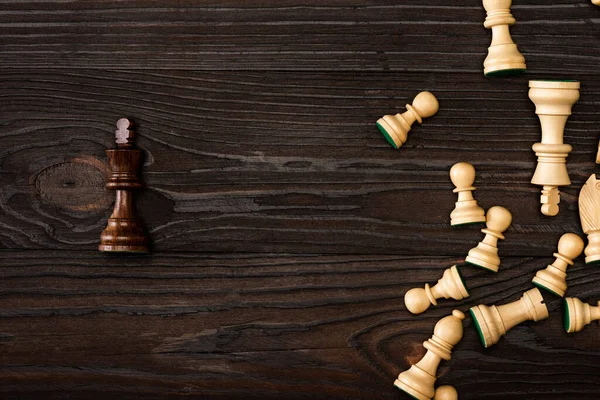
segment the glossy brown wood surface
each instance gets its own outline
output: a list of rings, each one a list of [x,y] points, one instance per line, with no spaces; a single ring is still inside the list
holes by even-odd
[[[435,322],[458,305],[463,312],[475,304],[503,304],[518,299],[536,272],[552,262],[558,239],[566,231],[581,233],[576,200],[580,187],[594,170],[600,122],[599,48],[600,10],[588,1],[525,0],[510,7],[517,21],[510,33],[527,60],[528,75],[500,80],[484,79],[482,69],[491,33],[482,26],[486,14],[479,3],[457,4],[437,1],[264,0],[260,1],[23,1],[4,1],[0,7],[0,179],[0,399],[88,398],[325,399],[406,399],[391,385],[396,375],[425,353],[420,343],[430,337]],[[494,347],[484,351],[467,317],[464,340],[455,347],[452,361],[441,365],[439,383],[456,386],[462,399],[591,399],[600,396],[597,322],[570,336],[563,331],[560,300],[545,294],[551,318],[515,327]],[[448,220],[457,198],[447,172],[458,161],[472,162],[477,171],[475,196],[482,207],[504,206],[513,213],[513,222],[499,246],[502,263],[497,274],[465,268],[471,297],[457,303],[447,300],[415,317],[403,307],[403,294],[409,289],[438,281],[444,269],[458,262],[484,237],[477,227],[451,228]],[[539,188],[529,183],[537,161],[530,145],[540,140],[539,121],[527,96],[527,80],[564,78],[581,80],[581,97],[567,123],[564,140],[573,146],[567,165],[573,185],[562,188],[560,214],[552,219],[539,213]],[[137,145],[146,155],[141,175],[147,186],[136,198],[138,213],[154,246],[152,255],[122,257],[96,252],[100,235],[113,209],[114,194],[103,187],[109,173],[105,151],[114,147],[114,123],[121,116],[131,117],[137,124]],[[431,90],[440,101],[440,112],[412,129],[407,142],[395,152],[373,125],[382,115],[399,112],[422,90]],[[600,297],[599,270],[578,260],[569,270],[567,295],[595,304]]]

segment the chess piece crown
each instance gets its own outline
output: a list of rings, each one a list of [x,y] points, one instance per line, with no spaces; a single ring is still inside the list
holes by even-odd
[[[437,299],[442,298],[452,298],[456,300],[461,300],[469,296],[468,290],[460,273],[459,269],[455,265],[445,270],[441,279],[432,287],[427,283],[424,288],[414,288],[409,290],[405,295],[404,299],[407,309],[414,314],[419,314],[425,311],[432,305],[437,306]]]
[[[117,129],[115,133],[117,148],[106,150],[110,171],[110,175],[106,184],[107,189],[116,191],[115,205],[105,230],[101,234],[99,250],[105,252],[128,252],[143,253],[148,252],[148,244],[141,225],[135,214],[135,207],[133,199],[133,191],[142,188],[143,184],[137,175],[143,159],[142,151],[134,148],[135,133],[133,129],[133,123],[126,118],[122,118],[117,123]]]
[[[465,260],[468,263],[497,273],[500,263],[497,245],[498,239],[504,239],[502,232],[506,231],[512,222],[512,215],[506,208],[498,206],[494,206],[487,211],[486,218],[486,228],[480,231],[486,235],[482,241],[475,247],[470,250]]]
[[[514,25],[516,21],[510,11],[512,0],[483,0],[483,5],[487,13],[487,16],[483,26],[488,29],[492,29],[492,41],[488,51],[488,55],[484,62],[484,73],[486,77],[507,76],[518,74],[526,70],[525,59],[519,51],[510,34],[509,26]]]
[[[596,178],[595,174],[592,174],[581,188],[578,201],[579,205],[579,211],[582,229],[584,233],[588,236],[588,244],[585,248],[584,252],[586,256],[585,259],[586,264],[595,264],[600,263],[600,183]]]
[[[378,120],[376,124],[379,130],[393,147],[397,149],[401,147],[406,142],[408,133],[416,120],[421,124],[423,118],[427,118],[433,116],[439,110],[439,103],[435,96],[429,92],[425,91],[418,94],[414,99],[412,105],[407,103],[406,107],[407,111],[401,114],[391,115],[386,115]]]
[[[464,162],[460,162],[451,166],[450,173],[450,179],[455,186],[454,193],[458,193],[458,199],[455,205],[455,209],[450,213],[451,222],[451,226],[457,226],[481,223],[486,221],[485,212],[477,203],[473,196],[473,192],[476,188],[472,186],[475,180],[475,168],[471,164]]]
[[[566,271],[568,266],[574,264],[573,259],[577,258],[582,252],[584,248],[584,242],[579,236],[573,233],[565,233],[560,238],[558,244],[558,252],[553,254],[556,259],[553,264],[550,265],[545,269],[538,271],[532,281],[538,287],[549,291],[560,297],[563,297],[567,288],[566,277]]]
[[[541,205],[541,211],[544,215],[553,216],[559,213],[560,192],[557,187],[571,184],[566,165],[566,160],[572,149],[571,145],[564,143],[564,129],[568,118],[571,114],[572,107],[579,98],[580,83],[576,81],[562,81],[538,80],[529,82],[529,97],[536,107],[536,112],[541,123],[542,137],[541,142],[533,144],[532,148],[538,158],[538,163],[530,183],[542,186],[542,193],[540,199]]]
[[[422,344],[428,351],[420,361],[412,366],[409,370],[400,373],[394,384],[397,387],[418,400],[430,400],[435,394],[434,384],[436,379],[437,369],[442,359],[445,360],[450,360],[453,347],[462,339],[463,333],[463,325],[462,321],[465,317],[463,313],[458,310],[454,310],[451,315],[443,318],[436,323],[432,337]]]
[[[520,299],[512,303],[499,306],[492,306],[480,305],[473,307],[469,310],[483,346],[487,348],[497,343],[501,336],[505,335],[507,331],[515,326],[528,320],[538,321],[548,318],[549,314],[543,298],[538,288],[533,288],[524,293]]]
[[[593,321],[600,320],[600,301],[596,307],[583,302],[577,298],[564,298],[564,328],[569,333],[579,332],[587,325]]]

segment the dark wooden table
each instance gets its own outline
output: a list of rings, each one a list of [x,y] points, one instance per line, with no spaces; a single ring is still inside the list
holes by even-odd
[[[278,399],[406,399],[392,384],[395,376],[424,354],[421,343],[431,335],[435,322],[455,308],[514,301],[529,287],[534,272],[552,262],[558,238],[566,231],[581,233],[577,207],[578,190],[593,170],[600,126],[600,9],[586,0],[529,0],[516,2],[512,9],[518,22],[511,31],[530,68],[526,76],[494,80],[484,79],[481,66],[492,36],[482,25],[485,15],[480,2],[307,0],[235,1],[150,0],[6,1],[0,5],[0,274],[0,399],[129,398]],[[492,349],[483,349],[469,319],[451,361],[441,364],[438,383],[456,385],[462,399],[597,399],[600,395],[600,329],[596,322],[578,334],[567,335],[562,328],[562,302],[546,294],[550,319],[516,327]],[[513,212],[514,222],[500,246],[502,262],[499,274],[464,268],[472,296],[461,303],[446,301],[418,317],[409,314],[402,303],[406,289],[437,280],[444,268],[461,261],[482,236],[477,228],[450,229],[449,218],[455,199],[447,170],[459,160],[474,163],[478,172],[476,197],[482,206],[503,205]],[[122,257],[96,252],[99,237],[112,208],[113,195],[103,188],[106,172],[105,149],[112,147],[115,120],[126,115],[138,123],[139,144],[147,156],[143,175],[148,187],[137,203],[153,242],[152,255]],[[540,124],[526,93],[530,78],[568,78],[582,81],[581,98],[567,124],[564,139],[574,147],[567,164],[573,184],[565,188],[558,217],[542,217],[538,204],[539,188],[529,183],[536,161],[530,146],[540,138]],[[373,125],[379,116],[400,111],[421,90],[431,90],[440,98],[440,112],[412,130],[406,146],[395,152]],[[600,299],[600,270],[578,260],[569,273],[567,294],[593,303]]]

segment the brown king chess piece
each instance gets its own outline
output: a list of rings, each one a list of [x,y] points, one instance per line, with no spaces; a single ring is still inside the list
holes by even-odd
[[[110,171],[110,175],[106,185],[107,189],[116,191],[116,198],[113,212],[108,221],[108,225],[101,235],[99,250],[105,252],[120,252],[145,253],[149,251],[147,240],[140,222],[136,216],[133,198],[133,191],[140,189],[144,186],[137,174],[143,159],[143,151],[134,148],[135,133],[132,122],[125,118],[117,120],[117,129],[115,133],[117,148],[106,150]]]

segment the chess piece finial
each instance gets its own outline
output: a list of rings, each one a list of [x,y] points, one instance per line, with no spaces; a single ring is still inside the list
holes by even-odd
[[[444,386],[439,386],[436,390],[434,395],[433,400],[458,400],[458,394],[456,390],[453,386],[447,385],[442,385]]]
[[[422,119],[433,116],[439,110],[439,102],[431,92],[425,91],[418,94],[414,99],[412,105],[407,103],[406,107],[407,111],[401,114],[391,115],[386,115],[378,120],[376,124],[380,131],[394,148],[398,149],[406,142],[408,133],[415,121],[422,123]]]
[[[553,254],[556,259],[553,264],[550,265],[545,269],[538,271],[532,281],[537,286],[553,293],[560,297],[564,296],[567,287],[566,278],[566,271],[568,266],[575,264],[572,260],[578,257],[582,252],[584,248],[584,242],[579,236],[573,233],[565,233],[560,238],[558,244],[558,252]]]
[[[530,183],[542,186],[542,193],[540,199],[541,205],[541,211],[544,215],[553,216],[559,213],[560,193],[558,187],[572,184],[571,183],[566,166],[566,160],[572,149],[571,145],[565,144],[563,138],[566,121],[571,114],[572,107],[579,98],[580,83],[576,81],[558,81],[538,80],[529,82],[529,97],[536,107],[536,112],[541,124],[542,138],[540,143],[535,143],[532,148],[538,158],[538,164]]]
[[[462,339],[463,333],[463,325],[462,321],[465,317],[463,313],[458,310],[454,310],[450,316],[447,316],[439,320],[435,326],[433,336],[422,344],[428,350],[424,357],[416,364],[411,366],[409,370],[400,373],[394,384],[398,388],[418,400],[431,400],[435,393],[434,385],[436,378],[437,369],[442,359],[450,361],[452,348]]]
[[[600,210],[600,182],[596,179],[596,175],[592,174],[583,186],[580,191],[578,203],[579,203],[579,211],[582,229],[588,238],[588,244],[585,248],[584,252],[586,256],[585,259],[586,264],[595,264],[600,263],[600,213],[597,211]]]
[[[468,263],[497,273],[500,263],[497,245],[498,239],[504,239],[502,232],[506,231],[512,222],[512,215],[505,207],[495,206],[488,210],[486,216],[487,220],[486,224],[486,228],[480,231],[486,235],[482,241],[475,247],[470,250],[465,260]]]
[[[115,132],[115,136],[118,147],[132,147],[135,139],[135,132],[133,123],[129,119],[125,118],[121,118],[116,122],[117,129]]]
[[[405,295],[404,299],[407,309],[414,314],[419,314],[425,311],[432,305],[437,306],[437,299],[442,298],[446,299],[451,298],[455,300],[461,300],[469,296],[468,290],[456,265],[445,270],[441,279],[432,287],[427,283],[424,288],[414,288],[409,290]]]
[[[476,188],[472,186],[475,179],[475,169],[471,164],[464,162],[460,162],[451,166],[450,173],[450,179],[455,186],[454,193],[458,193],[458,199],[455,205],[455,209],[450,213],[451,222],[451,226],[457,226],[471,224],[481,223],[486,221],[485,212],[477,203],[473,196],[473,192]]]
[[[507,331],[519,324],[529,320],[538,321],[548,318],[549,314],[543,298],[538,288],[533,288],[524,293],[520,299],[511,303],[499,306],[492,306],[480,305],[473,307],[469,310],[484,347],[489,347],[497,343],[501,336],[505,335]]]
[[[135,206],[133,200],[133,191],[142,188],[143,184],[137,174],[143,158],[142,150],[132,148],[135,137],[132,122],[124,117],[117,122],[117,129],[115,133],[117,148],[106,150],[110,171],[110,175],[105,187],[110,190],[116,190],[116,199],[113,212],[108,221],[107,227],[101,234],[99,250],[106,252],[130,252],[143,253],[148,252],[148,244],[141,225],[135,214]]]
[[[577,298],[564,298],[564,329],[569,333],[579,332],[587,325],[593,321],[600,320],[600,301],[596,307],[583,302]]]
[[[513,0],[483,0],[483,5],[487,13],[487,16],[484,23],[484,27],[488,29],[492,29],[492,39],[490,47],[488,49],[488,55],[484,62],[484,73],[486,77],[508,76],[518,74],[526,70],[525,59],[510,36],[509,26],[513,25],[517,22],[512,15],[510,9]]]

